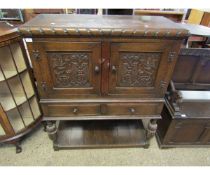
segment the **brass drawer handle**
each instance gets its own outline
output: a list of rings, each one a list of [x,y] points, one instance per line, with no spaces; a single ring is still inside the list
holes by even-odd
[[[95,74],[99,74],[100,73],[100,69],[99,66],[95,66],[94,70],[95,72]]]
[[[100,107],[100,113],[104,115],[107,114],[107,105],[105,104],[101,104]]]
[[[136,111],[134,108],[129,108],[130,113],[134,114]]]
[[[77,114],[79,110],[76,106],[74,109],[73,107],[73,113],[76,114]]]

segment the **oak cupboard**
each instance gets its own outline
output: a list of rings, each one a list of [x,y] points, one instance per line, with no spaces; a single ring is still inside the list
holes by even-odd
[[[148,140],[155,132],[157,127],[156,120],[161,118],[160,114],[164,103],[164,97],[167,87],[172,75],[182,40],[187,37],[188,31],[179,27],[177,24],[163,17],[137,16],[125,16],[73,15],[39,15],[19,28],[19,31],[26,39],[35,74],[37,81],[37,86],[40,98],[40,102],[43,112],[43,120],[47,123],[46,128],[51,139],[53,140],[55,149],[82,147],[110,147],[141,146],[148,147]]]

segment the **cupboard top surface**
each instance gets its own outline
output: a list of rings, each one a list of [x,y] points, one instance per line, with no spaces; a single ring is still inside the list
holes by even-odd
[[[164,17],[152,16],[144,16],[112,15],[82,15],[60,14],[42,14],[37,16],[30,21],[19,27],[20,32],[25,35],[64,35],[102,35],[125,36],[151,36],[156,37],[160,36],[169,37],[185,37],[188,35],[188,31],[182,28],[177,24]]]

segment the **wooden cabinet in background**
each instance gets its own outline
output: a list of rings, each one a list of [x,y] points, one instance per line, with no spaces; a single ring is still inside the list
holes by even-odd
[[[173,77],[172,79],[175,85],[176,89],[181,90],[209,90],[210,88],[210,49],[206,48],[184,48],[180,50],[179,57],[174,70]]]
[[[24,21],[26,22],[30,20],[36,16],[40,14],[64,14],[65,10],[63,9],[24,9],[23,11]]]
[[[178,11],[167,11],[163,10],[165,11],[159,10],[147,10],[135,9],[134,12],[135,15],[139,15],[144,16],[142,15],[149,16],[162,16],[167,18],[175,22],[180,22],[178,23],[182,22],[184,16],[184,12]]]
[[[157,140],[161,148],[170,147],[176,147],[199,146],[208,146],[210,143],[210,122],[209,111],[210,113],[209,104],[209,99],[208,102],[182,102],[186,104],[181,105],[181,108],[179,112],[174,110],[176,110],[167,100],[161,115],[162,119],[158,121],[158,127],[156,135]]]
[[[205,48],[182,48],[179,55],[174,71],[173,77],[167,92],[165,104],[161,114],[162,118],[161,120],[158,120],[158,127],[156,137],[161,148],[168,147],[175,147],[204,146],[210,146],[210,83],[209,68],[210,62],[209,55],[210,57],[210,50]]]
[[[210,12],[205,12],[202,19],[200,24],[205,26],[210,27]]]
[[[203,25],[209,27],[210,25],[210,13],[209,11],[205,11],[194,9],[192,9],[189,16],[188,21],[189,24],[198,24]]]

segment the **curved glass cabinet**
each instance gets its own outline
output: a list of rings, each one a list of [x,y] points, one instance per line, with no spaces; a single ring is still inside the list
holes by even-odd
[[[22,137],[30,131],[37,125],[41,122],[41,113],[36,93],[34,89],[35,86],[32,75],[30,71],[29,64],[27,59],[26,54],[23,48],[23,43],[21,39],[14,30],[10,29],[9,34],[7,29],[4,37],[0,36],[4,39],[0,41],[0,143],[11,143],[16,145],[16,153],[21,152],[20,141]],[[5,23],[0,23],[0,32],[3,27],[3,31],[5,31]]]

